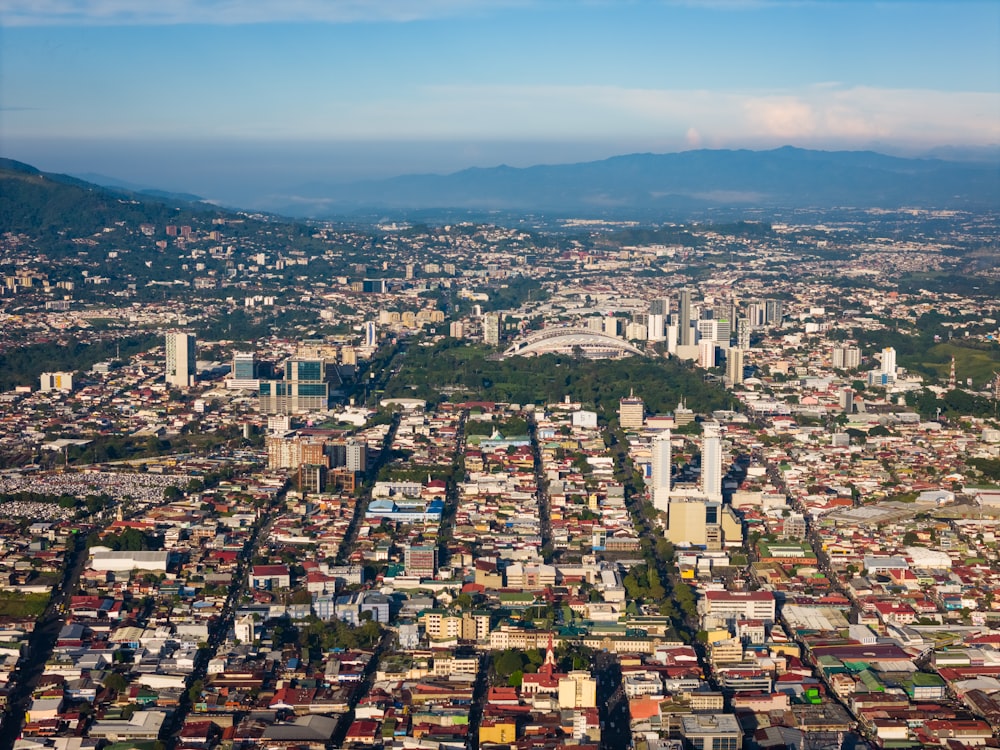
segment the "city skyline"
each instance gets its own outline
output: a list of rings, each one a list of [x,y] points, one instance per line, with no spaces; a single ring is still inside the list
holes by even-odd
[[[563,4],[553,2],[421,3],[419,10],[402,3],[299,2],[294,4],[177,2],[153,9],[137,2],[51,2],[41,7],[17,0],[0,6],[3,29],[0,118],[3,154],[55,172],[104,174],[141,185],[196,192],[208,199],[225,198],[252,184],[254,190],[283,190],[315,180],[341,181],[420,172],[447,173],[461,168],[585,161],[631,152],[669,152],[698,148],[770,148],[787,144],[820,149],[867,149],[920,154],[942,147],[980,147],[1000,144],[1000,8],[991,3],[661,2]]]

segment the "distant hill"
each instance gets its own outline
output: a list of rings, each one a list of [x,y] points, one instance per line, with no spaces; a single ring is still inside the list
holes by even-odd
[[[117,222],[165,224],[178,221],[183,213],[217,211],[216,207],[172,197],[148,195],[117,188],[105,188],[68,175],[45,173],[29,165],[10,159],[0,159],[0,231],[41,235],[66,234],[77,237],[93,234]]]
[[[151,187],[140,185],[98,173],[82,173],[74,176],[80,179],[99,186],[167,200],[178,200],[191,203],[204,202],[204,198],[195,194],[166,191]]]
[[[295,189],[298,196],[313,199],[313,215],[333,215],[362,210],[396,210],[444,209],[548,211],[596,215],[644,214],[653,211],[681,212],[719,207],[800,208],[994,208],[1000,204],[1000,168],[996,163],[902,158],[871,152],[828,152],[785,147],[768,151],[730,150],[697,150],[668,154],[634,154],[585,163],[514,168],[507,166],[468,169],[448,175],[413,175],[347,184],[312,183]],[[296,214],[295,203],[272,208]]]

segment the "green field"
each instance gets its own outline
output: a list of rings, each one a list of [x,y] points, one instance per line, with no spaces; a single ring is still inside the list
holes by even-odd
[[[994,373],[1000,372],[1000,349],[995,347],[989,350],[977,349],[950,342],[933,345],[921,358],[922,369],[935,374],[943,381],[948,380],[951,364],[951,357],[955,356],[956,376],[959,383],[964,383],[966,379],[971,377],[975,387],[981,387],[993,377]]]

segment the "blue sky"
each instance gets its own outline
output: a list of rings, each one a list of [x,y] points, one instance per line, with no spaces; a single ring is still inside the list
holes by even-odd
[[[938,146],[1000,144],[1000,2],[887,2],[784,0],[643,1],[481,0],[0,0],[0,153],[55,171],[104,173],[135,182],[208,194],[266,175],[276,185],[501,164],[523,165],[595,159],[635,151],[669,152],[693,148],[767,148],[786,144],[822,148],[866,148],[915,153]]]

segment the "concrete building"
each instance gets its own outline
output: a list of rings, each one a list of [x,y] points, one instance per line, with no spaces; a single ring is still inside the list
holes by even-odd
[[[737,385],[742,383],[744,379],[744,349],[736,347],[728,350],[726,356],[726,380],[729,385]]]
[[[861,358],[861,353],[859,348],[855,346],[837,345],[832,348],[831,359],[831,366],[835,369],[852,370],[860,366]]]
[[[283,380],[260,380],[259,391],[260,412],[267,414],[292,414],[325,410],[328,405],[328,384],[325,380],[325,362],[321,359],[292,358],[285,362],[285,376]]]
[[[709,502],[702,498],[671,496],[667,504],[668,521],[666,532],[666,538],[675,545],[704,547],[710,549],[720,549],[722,545],[721,506],[716,502]]]
[[[191,334],[180,332],[167,332],[165,339],[165,349],[166,363],[165,380],[167,384],[182,388],[194,386],[196,370],[196,338]]]
[[[703,426],[701,465],[701,491],[705,497],[714,502],[722,502],[722,449],[718,423],[706,422]]]
[[[650,493],[655,509],[665,512],[669,509],[672,465],[671,430],[667,430],[652,440],[652,471]]]
[[[629,397],[620,399],[619,410],[619,423],[622,429],[641,429],[644,423],[645,415],[644,403],[642,399],[630,393]]]
[[[502,314],[494,312],[485,314],[482,319],[483,342],[488,345],[493,346],[499,346],[501,342],[503,318]]]
[[[691,314],[692,316],[691,289],[685,289],[680,290],[678,297],[678,341],[680,346],[690,346],[694,344],[694,331],[692,327]]]
[[[56,390],[63,392],[71,392],[73,389],[73,372],[47,372],[40,375],[40,389],[42,392]]]

